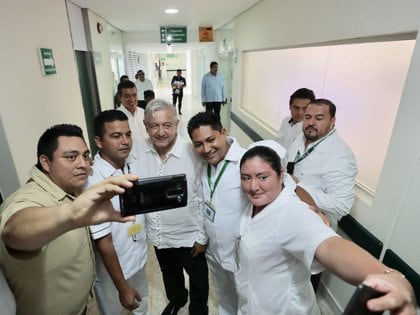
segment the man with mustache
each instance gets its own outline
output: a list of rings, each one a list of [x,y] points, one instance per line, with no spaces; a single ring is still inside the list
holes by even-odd
[[[349,213],[354,201],[355,187],[355,177],[358,171],[355,157],[349,146],[339,137],[335,127],[336,117],[335,119],[336,107],[329,99],[316,99],[307,106],[303,121],[303,134],[297,137],[288,149],[286,158],[284,159],[287,172],[292,175],[296,183],[310,194],[316,204],[327,216],[334,230],[337,229],[338,220]],[[313,283],[315,289],[319,283]]]
[[[121,223],[117,222],[106,222],[102,224],[90,226],[91,236],[95,243],[95,260],[96,272],[95,291],[101,315],[110,315],[122,313],[124,309],[131,310],[130,314],[143,315],[147,314],[147,298],[148,292],[145,268],[147,257],[147,251],[144,215],[136,215],[134,222]],[[87,186],[89,187],[109,177],[127,174],[139,174],[139,162],[130,152],[132,148],[132,138],[127,116],[119,110],[106,110],[96,116],[94,122],[95,144],[99,149],[94,158],[93,175],[89,176]],[[120,210],[120,204],[119,195],[111,199],[114,209]]]

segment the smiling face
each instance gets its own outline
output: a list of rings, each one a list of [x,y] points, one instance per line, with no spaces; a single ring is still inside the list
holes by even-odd
[[[174,144],[176,140],[177,134],[178,120],[174,112],[169,109],[161,109],[153,112],[145,117],[145,124],[147,132],[157,152],[162,156],[169,152]]]
[[[276,199],[282,190],[283,178],[283,173],[277,174],[270,164],[260,157],[256,156],[245,160],[240,169],[241,177],[241,186],[244,192],[254,206],[254,214],[259,212],[267,205]]]
[[[215,166],[224,159],[226,155],[229,148],[227,141],[227,134],[226,129],[223,128],[219,131],[211,129],[213,128],[209,125],[204,125],[192,131],[191,138],[195,152],[204,160],[210,164]]]
[[[137,90],[134,86],[133,88],[123,88],[121,91],[121,95],[120,97],[122,105],[132,114],[134,115],[135,111],[137,107]]]
[[[104,134],[100,137],[95,137],[95,142],[97,146],[100,150],[100,154],[103,159],[107,161],[117,169],[121,169],[125,165],[125,160],[128,156],[131,150],[132,146],[132,141],[130,128],[127,120],[123,121],[116,120],[111,122],[104,122]]]
[[[312,103],[307,106],[304,117],[303,124],[303,130],[307,143],[315,142],[325,136],[334,128],[335,122],[335,117],[331,117],[328,106],[324,104],[316,104]]]
[[[41,155],[39,159],[45,173],[52,181],[67,193],[74,195],[84,186],[91,171],[91,165],[90,152],[86,144],[82,138],[76,137],[60,136],[58,139],[58,144],[57,148],[54,152],[51,160],[45,155]]]

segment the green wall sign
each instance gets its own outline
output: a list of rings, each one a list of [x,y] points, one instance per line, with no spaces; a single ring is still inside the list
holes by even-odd
[[[166,26],[164,27],[160,27],[160,42],[163,43],[187,43],[187,27]]]
[[[41,68],[43,75],[50,75],[55,74],[57,73],[52,49],[48,48],[39,48],[38,52],[40,60],[41,66]]]

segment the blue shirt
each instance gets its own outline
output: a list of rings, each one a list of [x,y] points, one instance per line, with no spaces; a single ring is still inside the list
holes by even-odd
[[[226,98],[224,88],[224,80],[222,75],[218,74],[214,76],[209,72],[203,76],[202,82],[201,95],[202,101],[203,103],[210,102],[222,102]]]

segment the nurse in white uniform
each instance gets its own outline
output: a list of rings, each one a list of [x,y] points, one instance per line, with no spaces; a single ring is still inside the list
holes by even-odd
[[[334,231],[324,224],[318,215],[296,197],[294,181],[281,171],[279,153],[283,155],[284,149],[275,142],[270,142],[270,147],[258,145],[248,150],[242,158],[240,163],[241,177],[241,185],[250,202],[241,219],[238,241],[236,283],[239,300],[238,314],[260,315],[275,315],[284,314],[303,315],[320,314],[316,302],[314,292],[309,281],[311,273],[320,272],[324,266],[349,283],[356,284],[363,282],[387,293],[384,297],[368,301],[368,307],[373,310],[396,308],[402,305],[406,313],[394,313],[398,314],[415,314],[415,301],[410,283],[398,272],[391,270],[355,244],[336,235]],[[380,284],[385,282],[391,285],[385,289]]]

